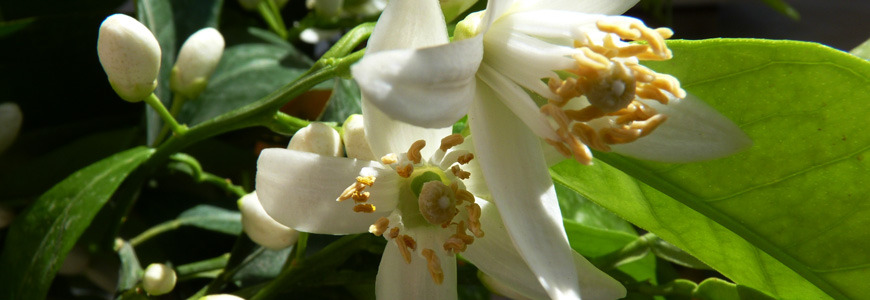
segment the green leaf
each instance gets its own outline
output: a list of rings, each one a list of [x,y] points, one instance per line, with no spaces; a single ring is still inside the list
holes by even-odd
[[[670,243],[659,238],[658,238],[651,241],[650,250],[658,257],[685,267],[699,269],[710,269],[710,267],[694,257]]]
[[[868,39],[868,40],[864,42],[850,51],[851,54],[864,59],[866,60],[870,60],[870,39]]]
[[[131,244],[119,239],[115,243],[121,243],[121,247],[117,251],[119,256],[121,265],[119,273],[118,286],[118,291],[123,291],[131,289],[135,287],[141,279],[143,269],[139,261],[134,249]]]
[[[13,34],[27,28],[29,26],[37,19],[35,18],[26,18],[22,19],[9,21],[0,21],[0,39]]]
[[[794,20],[800,20],[800,15],[797,10],[783,0],[760,0],[763,2],[778,12],[779,12]]]
[[[302,75],[313,63],[288,44],[249,43],[230,47],[225,51],[219,64],[210,80],[206,89],[198,98],[187,102],[178,118],[189,125],[195,125],[258,100]]]
[[[361,106],[360,102],[361,96],[360,91],[354,80],[340,78],[336,78],[328,103],[320,119],[321,121],[343,123],[351,114],[361,114]]]
[[[171,1],[167,0],[141,0],[137,2],[137,19],[148,28],[156,37],[161,49],[161,67],[158,76],[158,85],[154,93],[168,109],[171,102],[171,92],[169,88],[169,78],[172,67],[175,61],[177,48],[176,43],[176,34],[175,23],[172,10]],[[146,106],[146,125],[147,143],[151,144],[156,137],[163,123],[160,117],[152,107]]]
[[[705,300],[719,300],[742,299],[749,300],[758,299],[756,300],[774,299],[774,298],[764,293],[742,285],[738,285],[716,278],[708,278],[699,284],[692,294],[694,299]]]
[[[186,225],[198,227],[204,229],[232,235],[237,235],[242,232],[241,215],[238,211],[234,211],[208,205],[198,205],[181,213],[175,221],[180,225]]]
[[[243,287],[267,281],[274,278],[280,274],[282,267],[286,262],[293,247],[289,247],[281,250],[272,250],[263,248],[250,254],[245,260],[245,262],[233,276],[231,281],[239,283]]]
[[[154,149],[139,147],[116,154],[91,165],[71,175],[53,187],[44,194],[26,211],[15,219],[7,235],[3,252],[0,256],[0,264],[4,271],[0,273],[0,290],[4,299],[40,299],[45,297],[48,287],[69,251],[97,213],[129,174],[150,157]]]
[[[735,39],[669,42],[674,54],[674,60],[646,63],[653,69],[676,76],[686,88],[738,124],[754,141],[753,148],[727,158],[683,165],[644,162],[607,153],[596,154],[598,158],[640,180],[644,185],[601,162],[589,168],[565,162],[553,170],[558,178],[588,198],[681,248],[735,281],[782,298],[859,298],[870,293],[870,257],[865,253],[870,247],[870,231],[866,230],[870,216],[870,192],[863,183],[870,181],[866,157],[870,148],[870,134],[859,120],[866,119],[870,88],[870,62],[818,44],[800,42]]]

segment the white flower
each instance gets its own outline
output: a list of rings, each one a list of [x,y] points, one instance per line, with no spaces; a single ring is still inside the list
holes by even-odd
[[[255,193],[250,193],[238,200],[238,204],[242,217],[242,224],[244,231],[255,243],[272,250],[278,250],[286,248],[296,243],[299,233],[295,230],[279,223],[270,217],[263,208]]]
[[[0,154],[2,154],[7,148],[11,146],[16,139],[20,130],[23,120],[22,113],[18,105],[13,102],[8,102],[0,104]],[[4,226],[0,226],[1,229]]]
[[[210,27],[198,30],[185,41],[179,52],[177,60],[172,70],[170,77],[170,86],[173,91],[182,94],[190,99],[194,98],[200,94],[206,87],[209,79],[219,62],[223,52],[225,44],[223,37],[216,29]]]
[[[592,162],[589,147],[603,151],[614,151],[641,158],[668,161],[689,161],[716,158],[735,152],[749,145],[749,140],[734,124],[699,101],[679,98],[686,95],[675,78],[654,72],[638,64],[641,59],[668,59],[671,54],[662,40],[672,35],[669,29],[650,29],[634,18],[602,15],[622,13],[637,1],[548,0],[536,1],[508,1],[490,0],[486,12],[473,14],[458,25],[454,43],[444,45],[370,53],[352,69],[368,104],[396,119],[420,126],[437,128],[451,124],[467,113],[479,163],[495,203],[518,250],[552,298],[589,297],[589,290],[576,285],[578,273],[572,267],[573,255],[568,248],[557,200],[539,142],[542,138],[561,152],[587,164]],[[535,92],[547,99],[539,103],[530,97],[526,90]],[[640,40],[647,44],[629,44],[621,40]],[[410,8],[405,14],[415,15]]]
[[[122,99],[132,102],[138,102],[149,96],[157,86],[157,77],[160,66],[161,52],[158,42],[150,30],[133,18],[122,14],[114,14],[105,19],[100,27],[97,49],[100,61],[112,87]]]
[[[209,295],[199,298],[199,300],[243,300],[245,299],[231,294],[211,294],[213,295]]]
[[[157,296],[169,293],[173,290],[176,283],[177,277],[175,271],[171,268],[163,264],[153,263],[146,268],[142,281],[142,288],[151,295]]]

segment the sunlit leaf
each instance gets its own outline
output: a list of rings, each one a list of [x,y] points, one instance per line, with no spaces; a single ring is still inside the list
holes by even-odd
[[[17,217],[9,230],[0,259],[3,270],[0,274],[0,290],[3,294],[0,298],[9,299],[41,299],[45,297],[49,286],[68,253],[95,216],[129,174],[150,157],[154,149],[139,147],[116,154],[91,165],[74,173],[53,187],[44,194],[26,211]]]

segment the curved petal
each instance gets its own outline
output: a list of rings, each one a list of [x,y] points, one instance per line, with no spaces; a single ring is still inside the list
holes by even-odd
[[[472,106],[469,117],[472,134],[475,138],[476,153],[489,188],[505,226],[517,249],[552,299],[577,299],[580,295],[577,272],[573,267],[572,253],[562,222],[561,214],[554,188],[538,139],[501,101],[478,97]]]
[[[485,49],[486,53],[483,64],[491,67],[500,73],[523,86],[547,98],[556,98],[542,78],[554,77],[556,70],[570,69],[576,66],[576,62],[570,56],[579,51],[571,47],[563,46],[549,43],[512,30],[507,26],[493,26],[485,39]]]
[[[431,229],[425,228],[415,228],[402,231],[416,238],[417,244],[416,250],[411,255],[411,263],[406,263],[393,239],[388,242],[380,262],[376,283],[376,299],[430,299],[434,300],[449,299],[457,299],[456,278],[456,260],[455,255],[445,255],[437,237],[440,228]],[[435,282],[430,274],[427,261],[420,252],[428,248],[436,251],[444,277],[440,284]]]
[[[364,96],[382,111],[393,118],[413,125],[431,128],[437,128],[450,126],[466,114],[474,94],[475,84],[474,76],[482,59],[483,51],[482,37],[479,36],[440,46],[420,49],[405,49],[385,51],[367,55],[358,63],[352,67],[352,73]]]
[[[439,2],[435,0],[405,0],[401,1],[390,1],[385,8],[378,21],[367,43],[367,54],[385,50],[418,48],[444,44],[449,41],[446,26]]]
[[[485,236],[476,240],[462,255],[480,269],[499,283],[515,292],[532,299],[548,299],[548,294],[538,282],[528,266],[514,247],[495,206],[479,198],[477,202],[481,207],[481,227],[485,232]],[[573,252],[574,264],[580,279],[580,290],[582,299],[617,299],[625,296],[626,290],[620,283],[593,266],[581,255]]]
[[[331,157],[305,152],[284,149],[270,148],[262,151],[258,160],[258,168],[256,182],[256,193],[263,207],[269,215],[281,224],[300,231],[327,234],[346,234],[367,232],[368,228],[379,218],[387,216],[396,207],[400,188],[400,179],[394,170],[386,168],[375,162],[336,157]],[[375,213],[356,213],[352,209],[355,204],[352,200],[336,202],[336,198],[349,186],[353,183],[364,167],[377,172],[375,184],[365,189],[370,195],[369,202],[377,207]]]
[[[425,140],[428,145],[421,150],[422,157],[430,157],[438,148],[441,139],[452,133],[452,126],[434,129],[415,126],[407,123],[395,120],[381,111],[373,104],[364,97],[361,100],[366,137],[373,154],[378,158],[390,153],[402,153],[407,151],[413,142],[417,140]]]
[[[478,84],[477,96],[476,102],[483,101],[494,101],[494,99],[500,99],[520,120],[526,124],[532,132],[541,137],[556,140],[560,139],[551,126],[548,120],[542,113],[530,96],[517,85],[485,64],[481,64],[478,77],[482,82]]]
[[[693,95],[689,94],[686,98],[680,100],[674,99],[667,105],[663,105],[655,101],[645,101],[660,113],[665,115],[669,118],[651,134],[629,144],[612,145],[613,151],[622,154],[642,159],[666,162],[676,162],[680,163],[715,159],[730,155],[752,146],[752,141],[737,125]]]
[[[611,15],[618,15],[625,12],[636,4],[640,0],[611,0],[607,1],[595,0],[538,0],[536,1],[530,1],[529,5],[522,7],[526,10],[551,9],[565,10],[578,12],[604,14]]]

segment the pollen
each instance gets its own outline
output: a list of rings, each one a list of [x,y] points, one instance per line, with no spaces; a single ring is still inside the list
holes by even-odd
[[[473,203],[465,206],[468,213],[469,222],[468,229],[473,233],[475,237],[480,238],[484,237],[484,233],[481,229],[480,219],[481,215],[481,209],[479,205]]]
[[[467,245],[472,244],[474,240],[474,237],[467,234],[466,233],[465,221],[460,221],[456,226],[456,232],[447,239],[442,246],[447,251],[455,254],[463,252],[467,249]]]
[[[427,265],[430,275],[435,283],[439,285],[443,283],[444,279],[444,274],[442,269],[440,265],[440,260],[434,250],[427,248],[422,250],[422,254],[427,261]]]
[[[408,243],[409,240],[413,242],[413,239],[406,235],[402,235],[393,239],[396,243],[399,249],[402,256],[406,263],[410,264],[411,260],[411,251],[412,251],[411,247]],[[413,246],[415,247],[416,243],[414,242]],[[408,237],[409,239],[404,238]]]
[[[381,217],[373,224],[369,226],[369,232],[375,235],[376,236],[381,236],[387,229],[390,223],[388,219],[384,217]]]
[[[371,213],[375,211],[376,209],[375,205],[369,204],[358,204],[353,207],[353,211],[356,212]]]
[[[395,168],[398,175],[404,178],[409,178],[413,172],[414,168],[412,164],[408,163],[405,164],[401,166]]]
[[[441,140],[441,144],[439,149],[443,150],[441,151],[446,151],[455,146],[460,144],[464,142],[464,137],[460,134],[453,134],[448,136],[447,136]]]
[[[458,163],[463,165],[468,163],[474,158],[474,154],[472,153],[468,153],[458,157],[457,160]]]
[[[386,165],[390,165],[395,163],[398,162],[398,158],[396,154],[392,153],[391,153],[384,156],[380,159],[382,163]]]
[[[345,189],[335,201],[340,201],[338,202],[353,198],[355,202],[366,202],[370,196],[370,192],[364,192],[364,189],[373,185],[375,181],[375,176],[357,176],[356,181]]]
[[[398,227],[393,227],[392,229],[391,227],[388,237],[392,239],[396,238],[399,234],[400,230]]]
[[[457,165],[453,165],[451,168],[451,172],[457,177],[464,180],[470,178],[471,173],[463,170]]]

